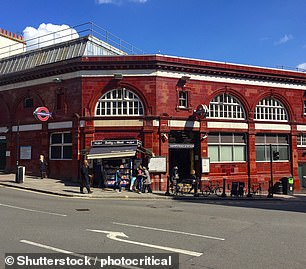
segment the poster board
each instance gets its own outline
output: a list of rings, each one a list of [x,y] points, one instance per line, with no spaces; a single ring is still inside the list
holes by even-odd
[[[20,159],[23,160],[31,160],[31,155],[32,147],[30,146],[20,146]]]
[[[209,173],[210,171],[210,158],[202,158],[202,173]]]
[[[165,172],[167,171],[167,167],[166,162],[167,164],[166,157],[161,157],[161,156],[159,157],[154,157],[150,158],[149,164],[148,167],[149,172]]]

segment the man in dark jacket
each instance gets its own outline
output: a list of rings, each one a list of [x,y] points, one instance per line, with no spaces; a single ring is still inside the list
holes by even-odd
[[[83,190],[83,189],[85,186],[89,194],[93,192],[90,190],[90,185],[89,172],[89,168],[88,161],[86,160],[84,160],[84,162],[82,166],[81,167],[80,172],[81,178],[80,193],[84,193]]]

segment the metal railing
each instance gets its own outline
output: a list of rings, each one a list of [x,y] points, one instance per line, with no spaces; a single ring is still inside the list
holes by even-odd
[[[72,27],[68,27],[55,32],[50,33],[33,38],[24,41],[28,44],[18,43],[0,48],[0,57],[6,55],[3,57],[8,57],[16,54],[34,49],[38,49],[50,45],[73,39],[90,35],[95,37],[118,49],[127,53],[128,54],[143,54],[145,52],[115,35],[101,27],[91,22],[81,24]]]

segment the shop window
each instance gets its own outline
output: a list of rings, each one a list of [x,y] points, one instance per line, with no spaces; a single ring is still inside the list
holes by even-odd
[[[245,119],[245,114],[244,109],[240,102],[234,97],[228,94],[224,93],[220,95],[215,97],[210,103],[209,108],[209,118],[216,118],[225,119],[238,120]]]
[[[274,150],[275,151],[279,152],[279,160],[284,161],[289,160],[289,148],[288,135],[268,134],[258,134],[260,135],[256,135],[256,161],[266,161],[264,162],[270,161],[270,145],[272,145],[272,154]]]
[[[66,132],[64,133],[52,133],[50,136],[50,159],[55,160],[71,160],[72,158],[72,133],[70,132]]]
[[[96,107],[96,115],[99,116],[144,116],[144,108],[142,103],[139,97],[131,91],[125,88],[118,88],[120,89],[115,89],[104,94],[99,100]]]
[[[26,108],[32,108],[34,106],[34,102],[33,98],[25,98],[23,102],[23,107]]]
[[[246,161],[246,143],[245,134],[239,133],[212,133],[208,135],[208,154],[211,162],[242,162]]]
[[[258,103],[256,107],[254,118],[255,120],[270,121],[280,121],[287,122],[288,120],[288,115],[287,111],[284,106],[281,102],[275,99],[271,98],[265,98]]]
[[[306,136],[305,134],[301,134],[297,136],[297,146],[300,147],[306,147]]]

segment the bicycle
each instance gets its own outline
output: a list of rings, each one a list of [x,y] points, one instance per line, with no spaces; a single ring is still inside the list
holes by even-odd
[[[250,191],[252,195],[257,195],[261,196],[262,194],[262,183],[256,183],[258,184],[253,184],[251,185],[251,189]]]
[[[204,186],[201,190],[202,194],[204,197],[208,197],[210,194],[214,194],[220,197],[222,196],[223,192],[223,187],[221,187],[219,182],[217,181],[214,185],[212,181],[211,182],[210,180],[209,185]]]
[[[188,183],[183,181],[181,182],[177,182],[177,180],[173,180],[173,181],[170,185],[170,193],[176,196],[179,195],[183,195],[189,193],[190,188],[191,190],[191,185]]]

